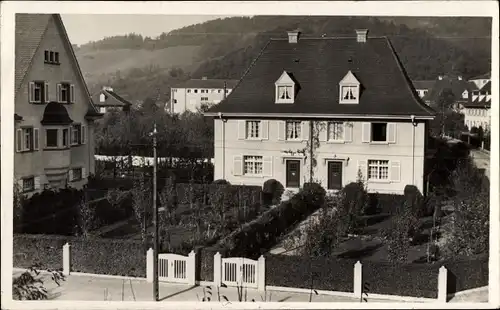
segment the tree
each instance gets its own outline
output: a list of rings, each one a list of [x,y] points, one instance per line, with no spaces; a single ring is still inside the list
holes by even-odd
[[[143,241],[145,245],[148,239],[147,222],[147,216],[148,212],[152,206],[152,193],[150,185],[146,181],[144,173],[142,173],[139,179],[134,181],[134,185],[131,191],[132,195],[132,204],[135,216],[137,223],[140,228],[141,236],[142,241]]]
[[[44,284],[40,271],[36,270],[41,267],[40,265],[36,265],[31,267],[20,275],[16,277],[13,277],[12,288],[12,296],[14,300],[46,300],[51,298]],[[65,277],[61,271],[54,271],[49,269],[48,271],[51,276],[51,280],[55,282],[59,287],[62,281],[65,281]]]
[[[176,211],[178,207],[178,203],[176,185],[175,181],[172,177],[168,177],[165,184],[161,190],[159,194],[159,198],[160,204],[163,210],[159,215],[159,238],[162,249],[166,251],[171,251],[171,235],[169,230],[173,226],[177,224]]]
[[[78,205],[78,220],[79,234],[84,238],[88,238],[90,235],[90,233],[97,225],[96,221],[97,219],[95,215],[95,210],[89,203],[86,199],[82,199]]]

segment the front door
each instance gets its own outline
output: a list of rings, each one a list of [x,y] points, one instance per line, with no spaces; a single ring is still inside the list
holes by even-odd
[[[342,162],[338,161],[330,161],[328,164],[328,189],[336,190],[340,190],[342,187],[342,170],[343,166]]]
[[[286,163],[286,187],[289,188],[299,188],[300,186],[300,160],[287,160]]]

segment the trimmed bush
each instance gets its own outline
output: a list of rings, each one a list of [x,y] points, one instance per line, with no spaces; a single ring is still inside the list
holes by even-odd
[[[442,263],[439,265],[444,265],[448,270],[448,293],[455,293],[461,291],[480,287],[487,286],[489,282],[489,259],[487,255],[478,255],[480,256],[461,258],[454,260],[449,260]]]
[[[302,189],[288,201],[283,202],[279,205],[265,212],[258,218],[248,223],[237,229],[218,242],[219,246],[225,248],[230,256],[243,256],[251,258],[258,258],[259,255],[267,252],[269,248],[276,244],[279,237],[286,233],[289,229],[297,224],[315,211],[324,204],[325,196],[325,190],[319,186],[309,186]]]
[[[270,179],[266,181],[265,181],[262,188],[263,196],[266,203],[270,202],[270,204],[275,205],[279,204],[281,202],[281,198],[284,192],[284,188],[282,184],[278,181],[274,179]]]
[[[398,213],[400,207],[404,201],[404,195],[403,195],[372,193],[373,194],[369,194],[369,209],[376,209],[376,213],[386,213],[392,215]]]
[[[219,179],[217,180],[216,180],[212,183],[215,184],[226,185],[230,185],[230,184],[227,180],[223,179]]]
[[[363,183],[359,182],[351,182],[345,186],[342,190],[345,196],[344,202],[349,205],[346,209],[351,211],[352,214],[358,215],[367,214],[371,214],[375,213],[375,208],[370,208],[369,197]]]
[[[413,185],[406,185],[404,189],[405,205],[406,207],[410,208],[412,214],[418,217],[422,217],[427,215],[424,197],[417,187]]]
[[[58,270],[63,268],[62,246],[71,238],[66,236],[44,235],[31,235],[15,234],[13,237],[13,267],[22,268],[28,268],[36,264],[40,264],[45,268]]]
[[[356,261],[347,259],[339,259],[327,257],[312,257],[281,255],[266,255],[266,285],[312,289],[323,290],[329,290],[347,292],[353,292],[354,265]]]

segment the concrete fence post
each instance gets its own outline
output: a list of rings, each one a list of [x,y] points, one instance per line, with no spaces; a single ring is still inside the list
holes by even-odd
[[[445,266],[441,266],[439,270],[438,283],[438,302],[441,302],[446,303],[447,301],[447,278],[448,280],[447,273],[447,269]]]
[[[148,283],[152,283],[154,278],[153,267],[154,263],[153,250],[152,248],[149,248],[147,252],[146,261],[147,259],[146,270],[146,278]]]
[[[213,279],[215,287],[220,287],[221,285],[222,276],[221,272],[222,264],[222,258],[220,253],[218,251],[214,256],[214,279]]]
[[[354,266],[354,268],[353,289],[355,298],[362,298],[363,277],[362,276],[362,265],[360,261],[357,261]]]
[[[189,254],[188,256],[187,269],[187,277],[189,282],[187,283],[190,285],[195,285],[196,277],[196,255],[193,249]]]
[[[71,267],[71,260],[70,245],[71,244],[67,243],[63,245],[63,275],[66,275],[64,276],[70,275]]]
[[[257,270],[258,274],[257,275],[257,279],[258,283],[257,283],[259,292],[260,291],[265,291],[265,257],[262,255],[261,255],[258,260],[257,267],[258,265]]]

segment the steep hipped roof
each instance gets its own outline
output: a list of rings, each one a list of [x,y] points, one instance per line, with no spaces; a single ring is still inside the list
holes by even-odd
[[[117,107],[123,107],[130,106],[133,104],[117,94],[113,91],[112,90],[104,89],[99,92],[95,95],[93,97],[96,106]],[[101,93],[105,95],[105,102],[100,102],[100,97]]]
[[[233,89],[236,85],[238,82],[238,80],[211,79],[191,79],[172,87],[175,88],[198,88],[219,89],[223,89],[224,87],[224,82],[226,82],[226,87],[229,89]]]
[[[415,89],[425,89],[429,90],[433,88],[433,87],[436,82],[436,80],[415,80],[417,81],[412,81],[413,84]]]
[[[468,99],[462,99],[462,93],[466,90],[469,92],[473,90],[475,86],[468,81],[454,77],[450,77],[444,76],[441,80],[437,79],[434,86],[427,94],[423,99],[426,101],[435,102],[437,101],[441,93],[446,89],[450,89],[453,93],[456,101],[467,101]]]
[[[405,72],[392,46],[386,37],[368,38],[366,43],[359,43],[355,38],[300,38],[297,43],[290,43],[285,39],[274,39],[269,42],[228,97],[223,101],[209,110],[207,115],[222,113],[237,115],[265,115],[292,114],[298,117],[305,117],[313,115],[350,115],[367,116],[371,115],[405,117],[411,115],[429,117],[434,116],[434,111],[421,102]],[[293,104],[275,104],[275,83],[284,71],[291,73],[298,84],[298,90]],[[339,83],[350,70],[355,75],[361,84],[361,95],[358,104],[339,104]]]
[[[89,110],[86,116],[98,116],[100,115],[93,104],[91,97],[84,79],[76,57],[60,15],[61,14],[33,14],[17,13],[16,17],[15,32],[16,36],[15,41],[15,91],[16,95],[21,86],[30,68],[34,56],[38,49],[51,20],[52,17],[56,25],[63,35],[63,40],[66,45],[69,55],[76,71],[88,96],[89,102]]]
[[[489,81],[479,90],[484,91],[491,93],[491,81]]]

